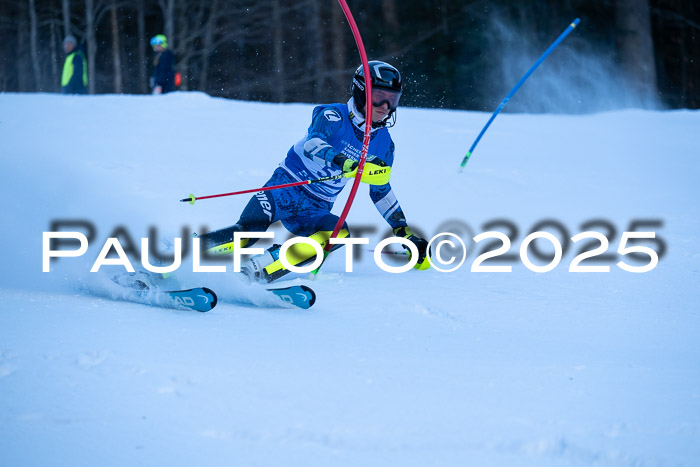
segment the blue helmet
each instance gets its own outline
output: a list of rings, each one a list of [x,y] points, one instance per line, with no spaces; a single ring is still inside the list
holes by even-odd
[[[167,40],[166,36],[162,34],[159,34],[150,39],[150,43],[151,47],[155,47],[156,45],[160,45],[164,48],[167,48]]]

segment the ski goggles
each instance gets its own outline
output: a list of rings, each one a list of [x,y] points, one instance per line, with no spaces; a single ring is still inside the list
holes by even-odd
[[[397,107],[401,96],[401,92],[393,91],[380,88],[372,89],[372,100],[373,106],[378,107],[382,106],[385,102],[390,110],[395,110]]]

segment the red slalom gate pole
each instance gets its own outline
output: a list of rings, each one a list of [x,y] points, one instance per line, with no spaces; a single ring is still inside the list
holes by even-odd
[[[358,162],[357,174],[353,183],[350,194],[339,219],[324,249],[324,260],[330,251],[331,247],[330,239],[336,238],[344,223],[353,202],[361,180],[365,163],[367,157],[372,123],[372,89],[371,76],[365,50],[359,30],[350,10],[345,0],[338,0],[341,7],[342,8],[350,26],[357,45],[362,63],[365,79],[365,92],[366,96],[365,111],[365,129],[361,156]],[[321,266],[311,273],[315,275]]]
[[[241,194],[272,190],[310,184],[330,181],[346,177],[348,174],[340,174],[340,175],[325,177],[317,179],[305,180],[291,183],[245,190],[234,192],[196,197],[191,193],[188,198],[181,199],[180,202],[188,202],[192,205],[198,200],[238,195]]]

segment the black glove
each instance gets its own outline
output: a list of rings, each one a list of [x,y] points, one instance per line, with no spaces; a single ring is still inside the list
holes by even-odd
[[[351,159],[342,154],[338,154],[333,160],[333,163],[337,165],[344,173],[349,173],[355,170],[359,166],[358,162]]]
[[[424,239],[415,235],[407,225],[393,229],[394,234],[398,237],[402,237],[407,239],[415,245],[418,251],[418,261],[414,267],[415,269],[424,270],[429,268],[430,264],[428,258],[431,254],[428,248],[428,242]],[[408,249],[408,246],[402,245],[404,249]]]
[[[333,158],[333,163],[342,169],[344,173],[351,172],[357,168],[359,164],[358,161],[353,160],[342,154],[339,154]],[[366,158],[366,163],[370,163],[375,165],[379,167],[387,167],[387,164],[376,156],[370,156]]]

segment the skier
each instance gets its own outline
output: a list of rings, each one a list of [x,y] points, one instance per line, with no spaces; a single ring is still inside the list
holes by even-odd
[[[352,96],[346,104],[328,104],[314,108],[311,124],[306,135],[293,145],[265,186],[270,186],[342,174],[351,174],[356,171],[363,144],[365,124],[365,77],[361,65],[355,72],[352,82]],[[336,180],[256,193],[250,200],[235,225],[200,236],[202,251],[213,254],[225,254],[233,252],[233,232],[264,232],[274,221],[281,221],[285,228],[296,235],[309,237],[324,246],[330,237],[339,218],[330,212],[335,200],[348,181],[348,177]],[[428,242],[413,233],[407,224],[405,216],[389,183],[390,168],[394,159],[394,145],[387,128],[394,125],[403,82],[400,72],[393,66],[381,61],[369,61],[369,67],[373,91],[372,128],[368,154],[361,182],[370,183],[369,195],[379,212],[392,228],[395,235],[412,241],[419,251],[416,269],[428,269]],[[279,260],[279,245],[274,245],[262,255],[255,256],[242,265],[241,270],[253,280],[261,282],[273,282],[288,273]],[[287,250],[287,259],[291,265],[300,266],[312,261],[317,253],[310,246],[300,243]],[[347,222],[338,234],[339,239],[349,236]],[[240,247],[250,247],[257,239],[242,239]],[[378,170],[385,175],[377,177],[367,175]]]
[[[153,94],[164,94],[175,90],[174,53],[168,48],[167,39],[165,35],[160,34],[153,37],[150,42],[151,46],[155,52],[153,73],[150,82],[151,88]]]

